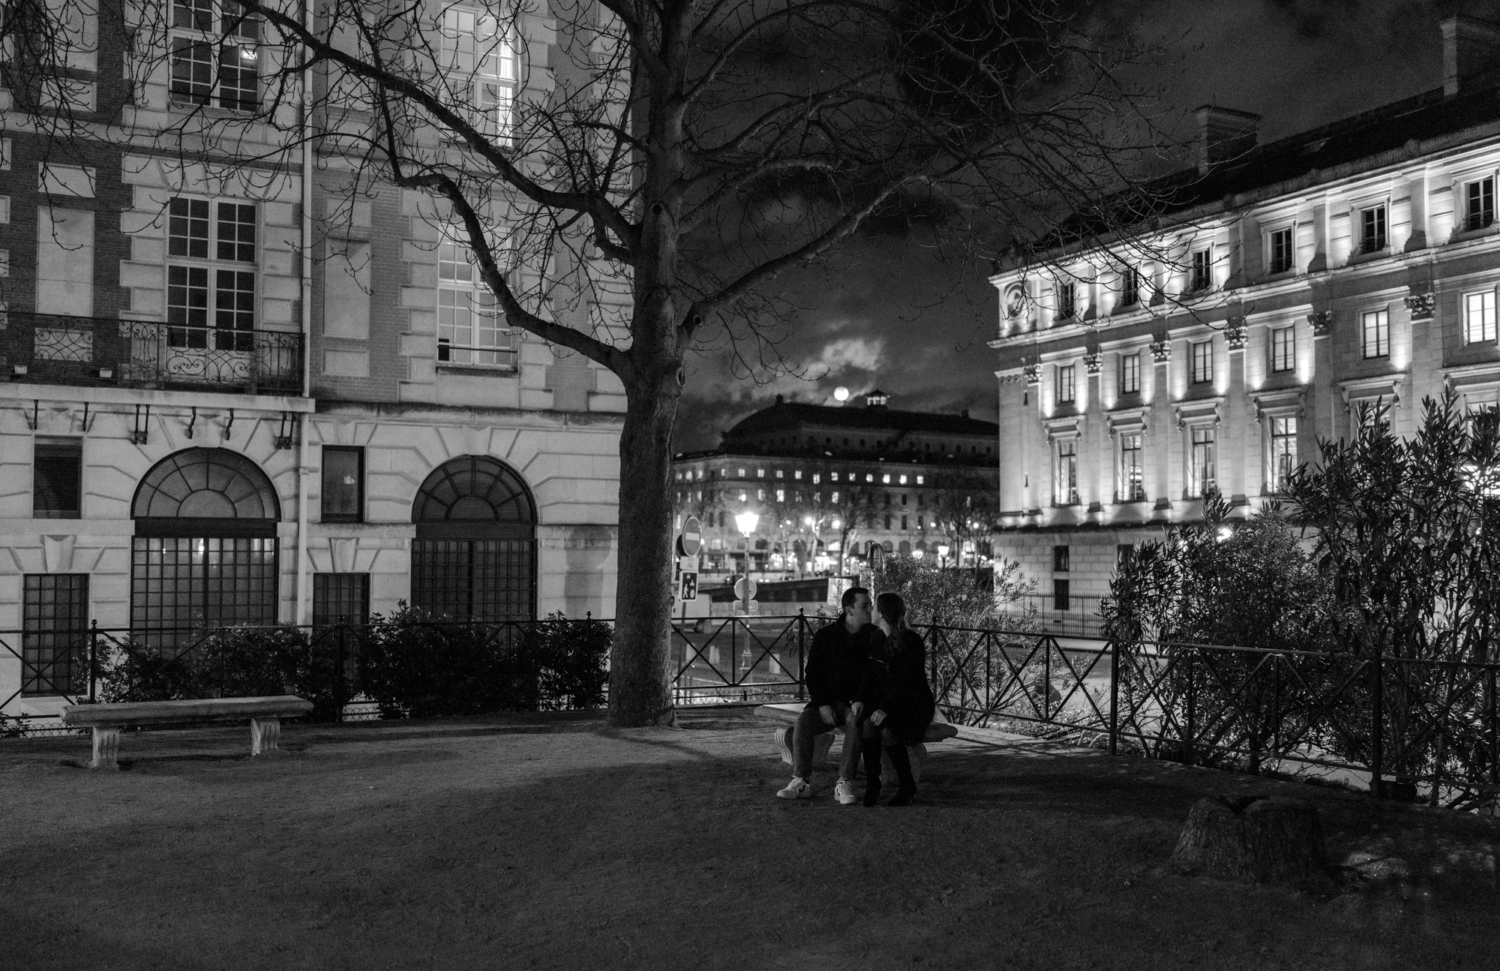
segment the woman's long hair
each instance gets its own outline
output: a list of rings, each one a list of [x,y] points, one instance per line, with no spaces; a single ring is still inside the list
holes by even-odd
[[[911,629],[906,621],[906,608],[903,600],[898,594],[891,592],[884,592],[879,594],[876,600],[876,606],[879,613],[897,633]]]

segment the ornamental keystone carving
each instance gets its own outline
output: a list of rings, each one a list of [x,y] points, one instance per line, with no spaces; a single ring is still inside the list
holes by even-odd
[[[1309,314],[1306,319],[1313,331],[1314,337],[1330,336],[1333,323],[1333,315],[1331,311],[1321,311]]]
[[[1170,342],[1166,340],[1161,340],[1157,341],[1153,341],[1150,347],[1151,352],[1156,363],[1165,363],[1169,361],[1171,348]]]
[[[1098,352],[1086,354],[1083,359],[1087,374],[1092,375],[1096,375],[1100,373],[1102,362],[1102,354]]]
[[[1228,319],[1224,331],[1225,339],[1229,350],[1243,350],[1246,344],[1247,336],[1247,329],[1244,317],[1233,317]]]
[[[1039,384],[1040,380],[1040,366],[1037,364],[1028,364],[1023,366],[1024,375],[1027,384]]]
[[[1423,292],[1411,292],[1403,299],[1413,321],[1426,320],[1432,319],[1435,314],[1435,295],[1431,290]]]

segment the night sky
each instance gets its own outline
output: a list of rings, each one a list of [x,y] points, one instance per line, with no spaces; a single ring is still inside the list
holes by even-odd
[[[993,336],[997,307],[983,267],[962,272],[956,260],[940,260],[914,241],[886,238],[858,240],[843,250],[833,271],[781,277],[781,293],[799,307],[778,352],[803,376],[762,372],[749,377],[720,346],[689,359],[689,381],[677,431],[677,451],[715,448],[723,429],[782,395],[792,400],[833,404],[832,391],[841,384],[857,395],[876,386],[890,395],[890,407],[956,413],[967,408],[975,418],[995,419],[994,353],[984,344]],[[1147,35],[1174,39],[1158,79],[1165,100],[1152,112],[1181,140],[1193,135],[1192,109],[1208,102],[1260,114],[1262,143],[1441,86],[1441,17],[1457,12],[1500,21],[1500,0],[1421,2],[1414,0],[1147,0],[1138,4]]]

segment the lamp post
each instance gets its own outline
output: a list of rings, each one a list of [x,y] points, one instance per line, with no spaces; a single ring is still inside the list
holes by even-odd
[[[760,517],[754,512],[747,510],[736,515],[735,520],[736,525],[745,537],[745,556],[744,605],[746,614],[748,615],[753,594],[751,575],[749,537],[755,530]]]
[[[947,543],[937,545],[937,551],[939,558],[939,568],[942,569],[946,567],[946,559],[950,552],[951,548]]]

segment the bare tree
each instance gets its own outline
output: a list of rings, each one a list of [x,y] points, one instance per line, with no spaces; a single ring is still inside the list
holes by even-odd
[[[1063,0],[551,0],[543,7],[490,0],[185,0],[133,3],[100,0],[130,43],[116,129],[88,119],[87,138],[143,140],[135,118],[169,79],[197,98],[198,112],[152,115],[154,149],[188,154],[196,165],[285,167],[293,152],[310,145],[326,175],[342,182],[346,216],[374,185],[393,185],[428,199],[422,214],[468,250],[505,323],[601,364],[620,379],[627,402],[620,447],[618,616],[611,662],[610,719],[619,726],[672,720],[667,664],[672,558],[671,445],[688,352],[714,337],[752,365],[775,362],[774,341],[785,318],[774,280],[785,271],[818,263],[862,228],[922,230],[923,239],[946,246],[980,226],[998,226],[1019,238],[1127,183],[1136,94],[1117,81],[1119,67],[1139,54],[1116,27]],[[6,21],[10,43],[65,44],[66,31],[29,25],[83,0],[16,0]],[[56,124],[69,95],[16,76],[10,85]],[[45,49],[32,60],[61,63]]]

